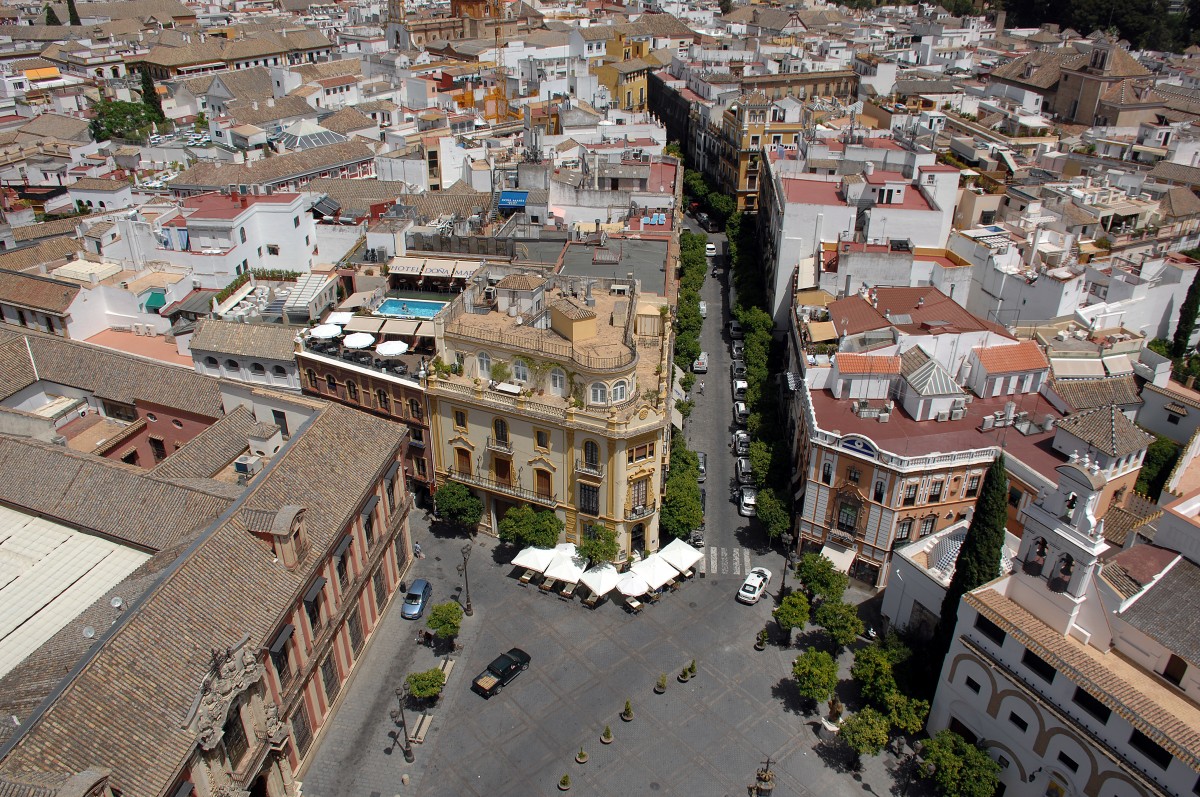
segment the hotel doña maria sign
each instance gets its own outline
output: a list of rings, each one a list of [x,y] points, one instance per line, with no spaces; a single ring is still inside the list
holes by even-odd
[[[843,437],[840,444],[842,448],[846,449],[862,457],[869,459],[876,459],[878,451],[875,446],[865,438],[852,435]]]

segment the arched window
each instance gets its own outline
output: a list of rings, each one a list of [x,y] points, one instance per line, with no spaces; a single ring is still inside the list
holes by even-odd
[[[251,371],[253,375],[260,376],[265,376],[266,370],[264,366],[261,363],[255,362],[251,364]]]
[[[232,359],[227,359],[224,364],[226,370],[236,373],[239,369],[239,365],[238,362]]]
[[[335,377],[332,375],[326,375],[326,384],[329,392],[336,393],[337,387],[337,383]]]
[[[601,382],[592,383],[590,390],[590,403],[600,405],[608,403],[608,390],[607,385]]]
[[[613,385],[612,392],[612,402],[617,403],[624,401],[627,395],[627,384],[624,380],[620,380]]]
[[[209,356],[204,359],[206,367],[213,368],[218,368],[219,366],[218,360],[215,357]]]
[[[561,396],[565,396],[567,392],[567,378],[565,372],[560,368],[556,367],[551,369],[550,374],[550,386],[552,392]]]
[[[599,446],[593,440],[588,440],[584,442],[583,452],[584,450],[584,460],[585,464],[591,467],[598,467],[599,463]]]
[[[318,388],[318,380],[316,372],[312,369],[308,369],[306,372],[306,376],[309,386],[314,390]]]
[[[528,368],[524,362],[520,360],[514,360],[512,364],[511,373],[513,381],[519,383],[529,382],[529,373]]]
[[[273,366],[273,374],[275,378],[280,379],[287,379],[287,372],[286,368],[280,365]]]
[[[485,352],[480,352],[477,356],[477,365],[480,379],[490,379],[491,375],[490,371],[491,367],[491,357]]]
[[[509,443],[508,427],[507,423],[504,419],[498,418],[494,420],[493,428],[496,441],[502,443]]]
[[[357,385],[353,382],[348,381],[346,385],[348,400],[358,402],[358,390]]]

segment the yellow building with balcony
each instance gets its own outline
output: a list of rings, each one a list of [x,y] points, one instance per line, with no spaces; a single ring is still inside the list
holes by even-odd
[[[665,298],[640,294],[635,280],[591,279],[491,266],[478,271],[469,286],[435,320],[437,349],[441,361],[429,378],[427,393],[437,481],[454,480],[469,486],[485,503],[482,529],[494,534],[506,511],[522,503],[555,511],[564,522],[566,542],[579,542],[592,526],[602,525],[616,532],[621,562],[634,551],[651,552],[659,548],[658,517],[664,470],[669,458],[670,400],[670,314]]]

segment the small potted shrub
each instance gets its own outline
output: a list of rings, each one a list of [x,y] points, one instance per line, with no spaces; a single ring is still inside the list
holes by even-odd
[[[602,734],[601,738],[601,742],[606,745],[612,743],[614,739],[610,727],[606,725]]]
[[[579,751],[575,758],[576,762],[580,764],[585,764],[588,760],[589,756],[582,746]]]
[[[754,646],[756,650],[761,651],[765,650],[768,640],[768,630],[764,628],[758,632]]]
[[[564,774],[558,783],[558,787],[560,791],[568,791],[571,787],[571,782],[568,774]]]
[[[624,709],[620,715],[621,719],[627,722],[631,721],[634,717],[631,701],[627,699],[625,703]]]
[[[658,694],[662,694],[665,692],[667,684],[667,678],[665,673],[661,673],[653,690]]]
[[[680,672],[676,679],[681,683],[687,683],[690,678],[689,666],[685,666]]]
[[[689,663],[688,669],[689,677],[695,677],[697,674],[697,667],[696,662],[694,659]]]

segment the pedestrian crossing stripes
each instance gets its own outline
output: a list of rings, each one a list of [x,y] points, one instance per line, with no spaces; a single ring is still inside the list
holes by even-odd
[[[739,547],[705,546],[706,556],[697,564],[698,572],[713,575],[743,574],[748,573],[752,566],[751,559],[751,550]]]

